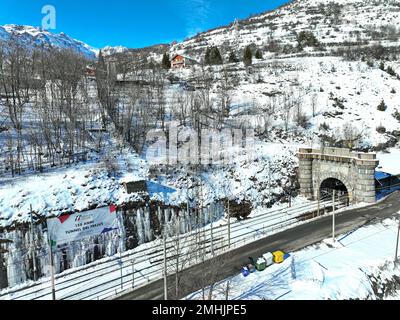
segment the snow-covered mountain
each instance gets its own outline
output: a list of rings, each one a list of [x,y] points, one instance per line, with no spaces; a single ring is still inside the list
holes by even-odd
[[[108,46],[107,46],[102,49],[101,49],[103,56],[110,56],[112,55],[125,53],[129,51],[129,49],[125,47],[121,46],[114,47]]]
[[[64,33],[56,34],[36,27],[15,25],[11,24],[11,25],[0,26],[0,40],[6,41],[12,37],[14,37],[21,43],[31,47],[36,46],[45,46],[59,48],[66,48],[74,50],[78,53],[82,54],[88,58],[93,59],[96,57],[97,50],[78,40],[72,38]]]

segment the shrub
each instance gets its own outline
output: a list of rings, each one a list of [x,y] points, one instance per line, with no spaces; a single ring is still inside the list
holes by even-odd
[[[400,113],[396,108],[396,110],[393,114],[392,116],[397,120],[400,122]]]
[[[261,51],[261,50],[258,49],[255,54],[255,58],[258,59],[263,59],[263,55]]]
[[[313,33],[309,31],[303,31],[299,33],[297,37],[298,47],[301,50],[306,47],[316,47],[320,44],[319,43],[317,39]]]
[[[380,125],[380,126],[376,128],[377,132],[381,134],[385,134],[387,130],[386,129],[384,126]]]
[[[385,112],[387,110],[387,106],[384,101],[383,99],[382,102],[378,105],[377,109],[380,111]]]
[[[297,115],[296,120],[297,125],[302,128],[305,129],[309,126],[309,120],[307,116],[305,114],[301,113]]]
[[[325,122],[321,124],[320,125],[320,130],[324,130],[326,131],[330,130],[330,126],[326,123]]]
[[[394,70],[390,65],[386,70],[387,73],[392,76],[397,76],[396,72]]]
[[[229,63],[235,63],[239,62],[239,61],[235,53],[232,51],[229,56]]]

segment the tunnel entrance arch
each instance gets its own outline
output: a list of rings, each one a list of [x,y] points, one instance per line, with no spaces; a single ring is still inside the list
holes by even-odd
[[[328,178],[323,181],[320,186],[320,198],[330,200],[333,196],[335,192],[335,199],[336,199],[341,202],[345,203],[349,203],[349,191],[345,184],[341,180],[334,178]]]
[[[348,149],[332,148],[323,148],[321,149],[300,149],[298,154],[299,160],[299,181],[301,194],[310,199],[318,199],[320,192],[327,193],[328,189],[336,190],[340,193],[347,196],[350,203],[376,203],[375,170],[379,163],[375,153],[371,153],[353,152]]]

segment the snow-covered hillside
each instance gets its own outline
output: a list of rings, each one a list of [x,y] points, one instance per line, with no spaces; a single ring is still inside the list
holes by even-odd
[[[41,46],[58,48],[71,49],[83,55],[88,58],[95,59],[97,50],[82,42],[74,39],[64,33],[56,34],[36,27],[15,25],[8,25],[0,26],[0,40],[6,41],[13,37],[22,44],[26,45],[28,47]]]
[[[239,22],[226,27],[222,27],[208,32],[202,33],[182,43],[176,44],[171,51],[197,51],[212,45],[239,49],[251,44],[266,46],[273,41],[285,44],[296,45],[296,34],[302,31],[312,31],[320,42],[330,45],[337,45],[345,42],[354,43],[360,43],[373,40],[381,33],[386,33],[387,42],[399,42],[394,37],[393,30],[389,30],[388,26],[397,28],[400,18],[400,0],[296,0],[280,8]]]
[[[170,55],[177,53],[185,54],[203,60],[207,47],[218,46],[225,62],[224,66],[213,66],[208,70],[214,106],[220,104],[222,94],[230,99],[231,118],[259,127],[259,132],[273,141],[282,137],[273,134],[277,131],[296,131],[295,137],[282,136],[287,141],[298,137],[297,130],[301,129],[303,137],[311,143],[319,143],[323,140],[345,147],[357,147],[364,150],[379,150],[396,145],[400,135],[399,99],[400,89],[400,58],[398,53],[400,46],[400,1],[381,1],[375,0],[359,1],[297,0],[276,10],[247,19],[231,25],[206,32],[171,47]],[[247,69],[242,63],[228,63],[228,57],[233,53],[241,61],[244,47],[249,45],[261,51],[263,58],[253,60],[253,65]],[[199,67],[197,71],[188,72],[174,71],[174,75],[186,81],[196,83],[195,77],[201,72]],[[300,45],[299,34],[306,32],[316,39],[317,44]],[[382,102],[384,110],[377,110]],[[350,142],[358,137],[358,143]]]

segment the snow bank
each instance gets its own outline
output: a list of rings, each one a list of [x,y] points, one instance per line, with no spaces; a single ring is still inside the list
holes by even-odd
[[[342,246],[332,247],[322,243],[291,254],[290,258],[280,265],[273,265],[265,271],[252,274],[246,278],[241,275],[236,276],[219,283],[214,291],[213,299],[224,299],[223,287],[224,289],[228,280],[230,284],[230,300],[257,300],[262,299],[273,300],[277,299],[288,300],[304,300],[309,299],[314,300],[373,299],[378,299],[370,279],[371,275],[381,274],[380,278],[392,278],[394,273],[399,275],[399,271],[380,270],[381,266],[391,262],[394,254],[398,223],[395,219],[387,219],[381,223],[367,226],[360,229],[355,232],[339,236],[338,240]],[[187,296],[187,299],[201,299],[201,291]]]

